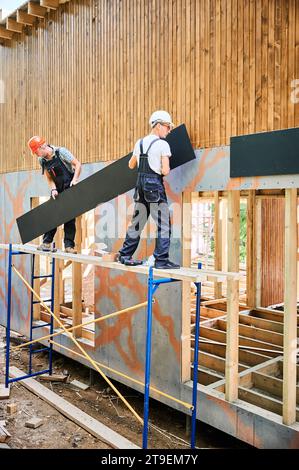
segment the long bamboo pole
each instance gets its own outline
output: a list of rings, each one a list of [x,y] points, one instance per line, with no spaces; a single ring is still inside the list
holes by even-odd
[[[59,325],[67,334],[77,347],[78,347],[85,357],[93,366],[102,377],[116,394],[123,402],[136,418],[143,426],[143,420],[113,384],[108,378],[101,370],[96,363],[88,354],[73,336],[67,330],[62,323],[43,301],[40,297],[32,288],[26,280],[18,270],[17,270],[13,264],[12,268],[19,278],[23,281],[26,286],[41,303],[44,307],[57,322]]]

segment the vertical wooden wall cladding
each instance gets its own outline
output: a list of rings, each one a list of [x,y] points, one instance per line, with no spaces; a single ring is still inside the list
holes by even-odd
[[[261,235],[261,264],[262,268],[261,279],[261,306],[265,307],[274,304],[284,302],[284,254],[285,238],[284,234],[285,230],[284,224],[285,210],[285,201],[283,197],[276,199],[263,199],[262,202],[261,222],[262,226]]]
[[[229,144],[229,136],[290,127],[299,126],[299,105],[291,101],[292,80],[299,79],[299,0],[72,0],[47,14],[46,19],[38,19],[33,27],[27,26],[22,34],[15,34],[5,47],[0,46],[0,78],[5,84],[5,103],[0,105],[0,171],[4,172],[38,168],[26,147],[26,141],[33,134],[43,134],[51,142],[69,147],[84,163],[118,158],[131,151],[134,140],[147,131],[147,118],[154,109],[165,108],[171,112],[175,123],[186,122],[195,148]]]

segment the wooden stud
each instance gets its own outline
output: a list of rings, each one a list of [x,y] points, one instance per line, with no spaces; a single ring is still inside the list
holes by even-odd
[[[181,378],[182,382],[190,380],[191,368],[190,336],[191,334],[191,297],[190,282],[183,281],[182,286],[182,318],[181,363]],[[187,267],[191,267],[191,235],[192,217],[191,196],[191,192],[184,192],[182,195],[182,202],[183,206],[182,211],[182,266]]]
[[[246,251],[246,284],[247,282],[246,291],[246,300],[247,304],[250,308],[254,308],[256,299],[255,294],[255,272],[254,268],[255,252],[254,234],[255,228],[255,190],[250,190],[247,200],[247,228]]]
[[[23,29],[23,25],[19,23],[15,20],[11,18],[7,18],[6,21],[6,28],[9,32],[10,31],[18,33],[22,33]]]
[[[72,301],[73,317],[73,326],[81,325],[82,321],[82,267],[81,263],[74,262],[72,266],[72,295],[73,303]],[[81,250],[82,241],[82,237],[81,222],[82,218],[81,216],[76,219],[76,247],[79,253]],[[73,333],[75,337],[82,337],[82,327],[76,329]]]
[[[287,425],[292,425],[296,420],[296,359],[297,337],[297,261],[296,257],[297,249],[297,190],[293,188],[285,190],[286,197],[285,202],[285,276],[284,299],[284,348],[283,371],[283,423]]]
[[[226,338],[227,342],[226,355],[226,360],[225,377],[226,381],[225,390],[225,396],[228,401],[235,401],[238,397],[238,340],[239,298],[239,282],[235,280],[227,280],[227,331]],[[239,191],[229,191],[228,196],[228,215],[227,219],[228,227],[228,234],[227,238],[228,250],[228,271],[239,271],[239,241],[240,219],[240,196]]]
[[[25,25],[32,26],[34,23],[36,18],[35,17],[30,15],[22,10],[17,10],[17,22]]]
[[[28,4],[28,14],[39,18],[43,18],[45,17],[48,9],[32,1],[29,1]]]
[[[222,270],[222,250],[221,229],[222,229],[220,217],[220,203],[219,192],[216,190],[214,198],[215,209],[214,214],[214,252],[215,256],[214,269],[217,270]],[[221,298],[222,294],[222,283],[214,283],[214,298],[217,299]]]
[[[254,278],[255,300],[255,306],[260,308],[261,304],[261,288],[262,280],[261,282],[262,262],[262,252],[261,247],[262,243],[262,223],[261,225],[262,217],[262,200],[256,198],[255,203],[255,219],[254,226],[255,224],[254,243],[254,253],[253,264]]]

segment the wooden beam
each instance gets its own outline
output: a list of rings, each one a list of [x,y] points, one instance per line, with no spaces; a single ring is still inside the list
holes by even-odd
[[[226,360],[225,377],[226,381],[225,390],[225,394],[226,400],[231,401],[237,400],[238,396],[238,360],[239,330],[238,326],[239,318],[239,282],[235,280],[227,280],[227,331],[226,338],[227,342],[226,353]],[[240,195],[239,191],[229,191],[228,196],[227,233],[228,267],[228,271],[239,270],[240,213]]]
[[[73,326],[80,325],[82,322],[82,264],[80,263],[74,262],[72,266],[72,298],[73,320]],[[82,216],[79,216],[76,220],[76,247],[79,253],[81,251],[82,239],[82,233],[81,224]],[[82,337],[82,326],[73,331],[73,335],[76,337]]]
[[[29,1],[28,4],[28,14],[39,18],[43,18],[45,17],[48,9],[32,1]]]
[[[262,199],[255,198],[255,223],[254,221],[255,226],[254,237],[254,258],[253,265],[254,275],[253,280],[254,278],[255,302],[255,308],[261,306],[261,296],[262,274],[262,248],[261,250],[262,242]]]
[[[34,23],[36,18],[35,17],[30,15],[24,11],[22,10],[17,10],[17,22],[25,25],[32,26]]]
[[[297,337],[297,261],[296,257],[297,249],[297,189],[285,189],[285,273],[284,296],[284,348],[283,371],[283,423],[286,425],[292,425],[296,420],[296,359]]]
[[[6,29],[10,31],[18,33],[22,33],[23,29],[23,25],[19,23],[13,19],[11,18],[7,18],[6,21]]]
[[[181,348],[181,379],[183,383],[191,379],[191,342],[190,338],[191,332],[191,293],[190,282],[183,281],[182,286],[182,325]],[[191,192],[183,192],[182,197],[182,238],[181,236],[182,244],[182,267],[191,267],[191,231],[192,221]]]
[[[43,7],[56,10],[59,6],[59,0],[40,0],[40,5]]]
[[[214,269],[220,271],[222,268],[222,242],[221,238],[222,226],[220,216],[220,203],[219,192],[217,191],[215,192],[214,201],[215,208],[214,215],[214,257],[215,255]],[[222,283],[216,282],[218,283],[214,283],[214,298],[217,299],[221,298],[222,294]]]
[[[246,281],[246,299],[247,305],[251,308],[255,308],[255,302],[256,298],[255,293],[255,272],[254,268],[255,264],[254,262],[255,258],[255,208],[255,190],[250,190],[247,200],[247,227],[246,250],[246,270],[247,274]]]
[[[11,40],[13,36],[13,32],[12,31],[8,31],[5,27],[1,26],[0,27],[0,38],[5,39]]]

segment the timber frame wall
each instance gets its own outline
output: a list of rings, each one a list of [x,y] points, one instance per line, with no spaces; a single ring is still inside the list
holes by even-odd
[[[157,108],[170,110],[174,123],[186,122],[195,149],[229,144],[229,136],[299,126],[299,104],[291,101],[292,81],[299,78],[299,0],[71,0],[66,3],[56,0],[25,3],[21,14],[11,15],[9,25],[4,19],[0,31],[4,46],[0,46],[0,78],[4,101],[0,106],[0,173],[37,168],[36,162],[29,154],[25,144],[32,134],[43,134],[50,142],[69,147],[82,162],[106,161],[119,158],[131,150],[135,140],[146,132],[148,116]],[[43,18],[31,15],[32,5],[51,5],[51,9],[43,8]]]

